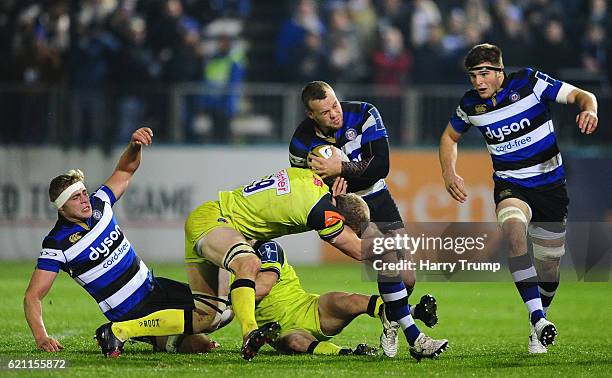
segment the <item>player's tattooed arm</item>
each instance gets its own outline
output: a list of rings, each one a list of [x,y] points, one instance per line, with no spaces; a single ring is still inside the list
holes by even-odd
[[[346,178],[350,178],[361,177],[363,176],[366,170],[374,158],[375,157],[370,157],[366,159],[361,161],[342,162],[341,176]]]
[[[341,175],[346,178],[353,178],[376,179],[385,178],[389,171],[389,148],[387,138],[381,138],[362,145],[361,161],[343,162]]]

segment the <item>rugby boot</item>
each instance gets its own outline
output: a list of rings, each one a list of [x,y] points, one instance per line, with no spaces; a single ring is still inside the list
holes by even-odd
[[[540,318],[534,326],[538,340],[542,343],[543,346],[554,345],[555,339],[557,332],[555,325],[551,322],[544,318]]]
[[[110,358],[119,358],[123,351],[124,342],[120,341],[112,332],[112,323],[107,323],[97,328],[95,338],[102,351],[102,354]]]
[[[269,322],[261,327],[250,332],[245,339],[241,350],[241,354],[244,359],[248,361],[252,360],[256,355],[261,347],[266,344],[269,344],[275,341],[280,332],[280,325],[276,322]]]
[[[399,339],[399,330],[400,326],[397,322],[388,320],[385,310],[385,305],[383,304],[380,308],[379,316],[383,327],[383,330],[380,336],[380,347],[382,348],[384,355],[391,358],[395,357],[398,351]]]
[[[415,305],[413,318],[421,320],[426,326],[431,328],[438,322],[437,313],[437,306],[436,299],[432,296],[428,294],[424,294],[421,298],[419,303]]]
[[[444,339],[438,340],[433,339],[422,332],[417,338],[413,346],[409,347],[410,355],[415,359],[420,362],[421,358],[431,358],[438,357],[448,346],[448,340]]]

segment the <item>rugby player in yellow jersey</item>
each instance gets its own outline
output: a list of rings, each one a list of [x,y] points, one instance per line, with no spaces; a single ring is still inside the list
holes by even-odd
[[[218,296],[218,268],[230,271],[236,276],[230,288],[233,311],[241,326],[243,336],[242,357],[250,361],[262,346],[273,341],[280,331],[279,323],[272,322],[259,328],[255,319],[255,279],[261,267],[260,260],[247,240],[267,240],[285,235],[317,230],[321,238],[333,245],[345,254],[358,260],[362,259],[362,241],[359,236],[369,223],[369,212],[365,203],[359,196],[352,194],[339,194],[333,198],[328,187],[319,176],[309,169],[288,168],[231,191],[219,192],[219,200],[206,202],[191,212],[185,223],[185,260],[189,283],[193,292],[213,296]],[[340,177],[332,187],[333,194],[346,192],[346,182]]]
[[[355,349],[343,348],[328,341],[343,330],[352,320],[363,314],[383,320],[384,303],[380,296],[341,292],[330,292],[320,295],[305,292],[295,271],[289,263],[281,245],[274,241],[256,242],[254,247],[261,261],[261,267],[256,279],[256,302],[255,315],[257,323],[261,325],[276,321],[281,326],[280,337],[271,345],[282,353],[306,353],[328,355],[377,355],[377,349],[360,343]]]

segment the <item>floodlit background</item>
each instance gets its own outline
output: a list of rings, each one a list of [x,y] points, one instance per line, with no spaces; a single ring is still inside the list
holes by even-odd
[[[229,0],[5,0],[0,3],[0,259],[35,261],[42,241],[57,216],[47,199],[49,179],[77,166],[85,171],[89,190],[95,189],[110,174],[132,131],[145,124],[155,131],[154,145],[145,149],[144,160],[129,190],[117,206],[119,220],[144,261],[182,261],[182,225],[189,211],[202,202],[216,198],[218,190],[226,190],[288,166],[288,141],[304,115],[299,96],[302,86],[310,80],[326,80],[335,87],[339,98],[369,101],[379,108],[390,136],[392,165],[388,183],[406,221],[493,221],[491,164],[479,132],[471,131],[461,143],[458,172],[466,178],[471,200],[459,207],[444,191],[437,159],[437,140],[469,83],[461,59],[473,44],[490,41],[501,46],[507,73],[527,65],[596,93],[599,101],[599,130],[592,136],[581,135],[573,122],[578,108],[553,105],[553,116],[568,175],[571,221],[601,221],[612,218],[612,143],[610,78],[612,74],[610,4],[604,0],[480,0],[436,1],[367,0],[289,1]],[[338,254],[323,247],[315,233],[282,238],[293,262],[315,264],[337,259]]]

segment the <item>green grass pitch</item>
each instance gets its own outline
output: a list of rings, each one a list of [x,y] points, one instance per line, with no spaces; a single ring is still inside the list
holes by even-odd
[[[44,301],[44,317],[48,332],[60,340],[66,349],[53,355],[37,351],[23,315],[22,298],[34,264],[3,262],[0,267],[0,359],[4,366],[0,367],[0,375],[31,375],[32,371],[6,369],[8,359],[64,359],[68,361],[68,369],[47,371],[46,374],[109,377],[172,376],[209,377],[258,376],[369,376],[373,377],[438,375],[445,376],[610,376],[612,372],[612,329],[610,322],[612,311],[612,283],[562,282],[549,315],[559,330],[557,342],[546,355],[531,356],[526,353],[528,330],[526,311],[512,283],[477,283],[427,282],[417,283],[413,299],[425,293],[433,293],[438,301],[440,323],[431,330],[417,322],[420,328],[433,337],[449,339],[451,347],[438,360],[424,360],[419,364],[409,356],[406,341],[402,338],[397,358],[367,357],[279,356],[267,345],[253,361],[245,362],[239,357],[240,337],[238,323],[232,324],[212,336],[222,347],[211,353],[203,355],[174,355],[152,352],[145,344],[127,344],[125,354],[117,360],[105,359],[92,338],[95,329],[106,321],[94,301],[64,273],[60,274],[53,288]],[[370,294],[377,292],[375,283],[363,282],[357,265],[333,265],[318,267],[296,267],[306,290],[318,293],[329,291],[352,291]],[[380,328],[379,322],[364,315],[357,319],[340,335],[334,339],[337,344],[352,347],[361,342],[377,345]],[[156,275],[185,281],[185,275],[180,265],[150,264]]]

